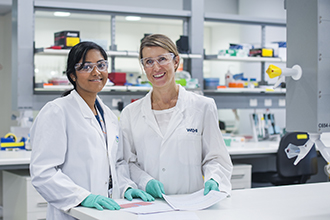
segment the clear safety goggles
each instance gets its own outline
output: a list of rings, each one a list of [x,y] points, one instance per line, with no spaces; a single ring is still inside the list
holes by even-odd
[[[173,59],[176,56],[172,53],[168,53],[161,55],[155,58],[145,58],[141,59],[141,61],[142,65],[146,68],[150,68],[154,66],[155,62],[155,61],[160,65],[166,65],[170,63]]]
[[[82,63],[77,63],[75,66],[76,71],[85,72],[89,73],[92,72],[95,67],[100,71],[107,71],[108,67],[108,61],[104,60],[103,60],[96,63],[84,63],[82,66]]]

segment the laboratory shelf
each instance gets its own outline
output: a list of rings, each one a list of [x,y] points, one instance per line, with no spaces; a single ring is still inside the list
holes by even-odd
[[[139,90],[135,90],[134,88],[124,88],[126,89],[113,87],[111,88],[106,88],[99,92],[98,95],[102,100],[109,108],[113,110],[117,109],[117,106],[119,101],[124,102],[125,106],[135,100],[141,98],[147,94],[148,90],[144,90],[140,88]],[[41,109],[45,104],[46,103],[55,99],[61,97],[65,90],[45,89],[38,88],[33,94],[34,94],[33,99],[33,109]]]
[[[70,49],[56,49],[40,48],[36,48],[35,51],[35,55],[52,55],[67,56],[69,53]],[[135,51],[114,51],[108,50],[106,52],[108,56],[113,57],[137,58],[139,54]]]
[[[94,2],[88,3],[84,3],[80,2],[78,4],[71,2],[58,1],[38,0],[34,0],[33,3],[34,8],[38,10],[56,11],[60,10],[67,11],[82,13],[92,13],[101,14],[126,16],[127,15],[135,15],[147,17],[152,17],[172,19],[181,19],[190,18],[192,14],[191,10],[183,10],[161,9],[153,8],[153,10],[143,7],[120,6],[105,4],[101,4]]]
[[[204,58],[204,60],[210,60],[227,61],[244,62],[281,62],[285,63],[286,61],[281,58],[277,57],[239,57],[229,56],[211,55],[205,55]]]
[[[214,99],[217,105],[218,109],[247,109],[270,108],[285,108],[285,89],[276,89],[272,91],[268,88],[256,88],[252,89],[246,88],[225,88],[227,89],[209,90],[200,91],[199,89],[186,89],[194,92]],[[116,109],[116,103],[119,101],[124,101],[125,106],[134,100],[141,98],[147,94],[150,90],[150,87],[126,86],[106,86],[99,94],[102,100],[112,109]],[[35,109],[40,109],[47,102],[59,97],[67,90],[72,88],[72,86],[48,86],[44,88],[35,88],[33,101]]]
[[[209,90],[204,90],[204,96],[210,97],[214,99],[217,105],[218,109],[248,109],[269,108],[285,108],[285,99],[286,89],[276,89],[273,91],[267,88],[256,88],[252,89],[246,88],[225,88],[227,89]]]
[[[286,90],[285,88],[279,88],[273,89],[273,87],[271,86],[264,86],[266,87],[256,88],[222,88],[215,90],[204,90],[207,91],[211,91],[217,93],[266,93],[275,94],[273,93],[285,94]]]
[[[218,22],[234,23],[248,25],[254,25],[269,26],[273,26],[286,27],[286,20],[282,19],[264,18],[247,16],[241,15],[229,14],[211,13],[205,13],[204,19],[205,21]]]
[[[36,48],[35,51],[35,55],[56,55],[65,56],[69,54],[70,49],[56,49],[40,48]],[[117,51],[107,50],[106,52],[108,56],[113,57],[138,58],[139,54],[137,51]],[[180,54],[180,57],[184,59],[189,59],[200,58],[204,57],[200,54]]]
[[[152,88],[151,87],[145,86],[105,86],[102,90],[102,92],[113,91],[133,91],[131,92],[140,91],[148,91]],[[49,91],[56,92],[56,91],[63,92],[67,90],[73,89],[73,86],[71,85],[54,85],[50,86],[45,86],[42,88],[35,88],[35,93],[40,93]]]

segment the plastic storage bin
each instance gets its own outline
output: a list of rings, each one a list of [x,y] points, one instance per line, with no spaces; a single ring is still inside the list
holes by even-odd
[[[126,83],[126,73],[122,72],[112,72],[108,74],[108,77],[115,85],[122,86]]]
[[[219,78],[204,78],[204,89],[209,90],[217,90],[217,86],[219,85],[219,80],[220,82]]]

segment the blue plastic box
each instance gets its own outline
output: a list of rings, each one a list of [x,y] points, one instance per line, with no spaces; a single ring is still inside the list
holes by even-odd
[[[209,90],[217,90],[217,87],[219,84],[220,79],[218,78],[204,78],[204,89]]]

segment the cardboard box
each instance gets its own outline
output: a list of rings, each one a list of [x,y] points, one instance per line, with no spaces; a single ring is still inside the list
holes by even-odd
[[[54,33],[54,45],[57,46],[61,46],[63,50],[64,49],[67,48],[71,48],[80,42],[80,32],[78,31],[60,31],[62,32],[58,32]]]
[[[260,56],[261,57],[272,57],[274,56],[274,52],[273,48],[257,48],[253,49],[250,49],[249,56],[254,57]]]

